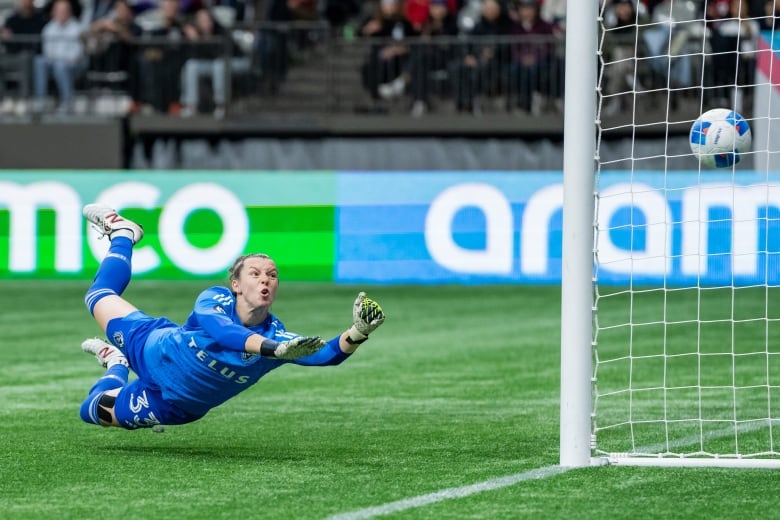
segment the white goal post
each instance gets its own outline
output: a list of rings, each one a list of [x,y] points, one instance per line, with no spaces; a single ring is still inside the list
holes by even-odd
[[[746,12],[716,12],[714,0],[666,0],[654,15],[635,10],[633,27],[618,29],[612,0],[568,0],[566,22],[561,319],[560,466],[571,467],[602,465],[780,468],[780,160],[780,136],[772,135],[772,122],[780,118],[780,13],[775,43],[774,24]],[[696,116],[711,108],[728,108],[745,116],[753,131],[753,149],[743,154],[740,164],[712,171],[699,164],[690,151],[687,132]]]
[[[597,68],[596,64],[598,0],[567,0],[566,24],[564,131],[564,155],[563,162],[564,184],[562,263],[560,460],[561,466],[588,466],[591,456],[591,431],[592,317],[594,180],[596,139],[595,129]]]

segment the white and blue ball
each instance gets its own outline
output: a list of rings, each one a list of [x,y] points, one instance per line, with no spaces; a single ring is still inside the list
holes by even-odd
[[[747,121],[738,113],[732,110],[723,108],[715,108],[704,113],[694,121],[690,131],[689,141],[692,152],[703,166],[714,168],[724,168],[731,167],[739,163],[743,155],[750,151],[752,139],[750,127]]]

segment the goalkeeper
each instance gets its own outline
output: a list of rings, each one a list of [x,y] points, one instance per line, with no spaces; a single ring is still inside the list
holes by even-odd
[[[112,344],[96,339],[83,341],[82,350],[95,355],[107,371],[91,389],[80,410],[80,416],[87,423],[132,429],[188,423],[200,419],[210,410],[253,385],[267,373],[287,363],[311,366],[337,365],[349,357],[385,319],[380,306],[360,293],[353,305],[353,326],[328,342],[317,336],[302,336],[286,331],[282,322],[270,312],[279,284],[277,266],[267,254],[252,254],[239,257],[229,270],[229,287],[211,287],[200,294],[185,325],[178,325],[165,318],[150,317],[121,297],[131,278],[132,247],[144,236],[141,226],[120,216],[108,206],[91,204],[84,207],[84,215],[102,235],[110,237],[110,248],[85,296],[86,305]],[[139,377],[128,383],[129,370],[133,370]]]

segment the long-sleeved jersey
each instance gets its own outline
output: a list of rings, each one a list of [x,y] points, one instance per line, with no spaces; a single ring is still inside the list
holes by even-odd
[[[299,336],[285,330],[284,324],[271,313],[260,325],[245,327],[236,314],[234,295],[226,287],[210,287],[198,296],[193,311],[183,326],[162,328],[153,331],[147,339],[137,372],[147,374],[160,388],[163,398],[190,413],[201,415],[253,385],[268,372],[286,363],[323,366],[339,364],[350,356],[339,349],[339,336],[330,340],[323,348],[311,355],[291,361],[273,359],[246,352],[244,346],[247,338],[255,333],[276,341],[284,341]]]

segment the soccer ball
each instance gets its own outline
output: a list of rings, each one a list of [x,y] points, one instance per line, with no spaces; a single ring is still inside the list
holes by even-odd
[[[722,108],[716,108],[703,113],[693,124],[690,131],[689,141],[691,149],[702,165],[713,168],[722,168],[731,167],[739,163],[742,155],[750,151],[752,137],[749,124],[742,116],[733,110]]]

